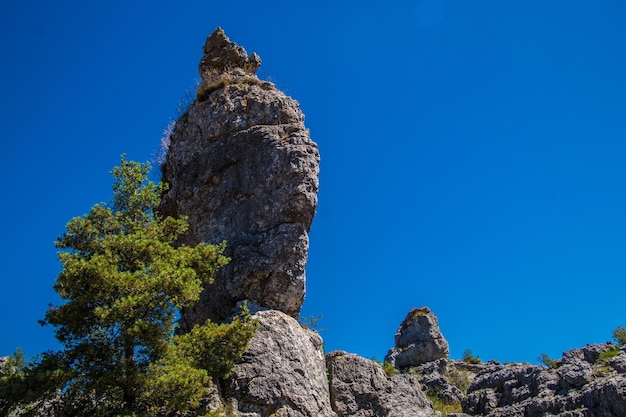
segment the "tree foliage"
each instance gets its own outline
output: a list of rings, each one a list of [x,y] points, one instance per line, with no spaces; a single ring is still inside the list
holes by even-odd
[[[474,356],[470,349],[466,349],[463,353],[462,358],[461,360],[466,363],[471,364],[479,364],[482,362],[480,358],[478,356]]]
[[[55,358],[54,379],[48,371],[47,380],[56,382],[57,392],[62,392],[66,404],[79,404],[81,410],[71,415],[108,415],[140,413],[156,414],[154,408],[149,413],[146,400],[151,392],[162,394],[162,412],[171,404],[177,410],[185,410],[196,405],[211,377],[225,376],[246,347],[255,329],[248,315],[224,325],[210,323],[194,328],[190,334],[174,336],[177,314],[180,308],[197,302],[204,284],[212,282],[215,271],[230,260],[222,254],[226,243],[219,245],[199,244],[194,247],[175,245],[176,240],[188,229],[186,218],[162,217],[156,213],[163,187],[146,179],[151,165],[128,161],[123,157],[120,165],[113,169],[113,200],[108,204],[98,203],[86,214],[69,221],[66,232],[56,241],[62,269],[53,288],[65,301],[59,306],[49,308],[44,322],[55,326],[55,335],[64,347],[62,351],[34,364],[17,366],[21,373],[13,376],[12,382],[3,385],[17,389],[28,382],[32,375],[41,375],[41,363],[50,368],[51,358]],[[186,391],[196,393],[195,400],[179,403],[169,398]],[[10,404],[15,395],[6,392],[5,404]]]
[[[555,369],[558,368],[559,364],[556,360],[552,359],[548,354],[542,353],[541,354],[538,358],[538,361],[542,363],[547,367],[551,369]]]
[[[613,332],[613,337],[616,342],[620,347],[626,345],[626,326],[618,326]]]
[[[150,365],[146,387],[142,399],[151,410],[168,410],[183,411],[190,407],[196,408],[205,395],[212,379],[228,377],[236,361],[247,347],[248,342],[253,335],[256,327],[251,321],[247,309],[244,308],[243,314],[227,324],[216,324],[209,321],[203,326],[196,325],[191,332],[175,336],[164,357]]]

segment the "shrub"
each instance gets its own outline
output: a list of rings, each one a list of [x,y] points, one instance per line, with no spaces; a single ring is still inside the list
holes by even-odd
[[[613,337],[616,342],[617,342],[618,346],[622,347],[622,346],[626,345],[626,327],[624,326],[618,326],[613,332]]]
[[[302,327],[306,329],[310,329],[320,332],[326,331],[328,329],[319,327],[319,323],[322,318],[322,314],[315,316],[298,316],[298,322]]]
[[[473,355],[470,349],[466,349],[463,354],[462,359],[463,362],[470,364],[479,364],[482,362],[480,358],[476,356],[473,356]]]
[[[390,363],[389,362],[385,362],[382,364],[382,368],[383,370],[388,376],[392,376],[398,374],[398,370]]]
[[[540,357],[538,357],[538,361],[542,363],[546,366],[551,369],[555,369],[558,367],[558,363],[547,355],[548,354],[542,353]]]

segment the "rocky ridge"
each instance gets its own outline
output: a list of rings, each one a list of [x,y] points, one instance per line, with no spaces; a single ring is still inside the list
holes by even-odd
[[[626,416],[626,376],[624,364],[626,364],[626,347],[619,348],[611,343],[588,345],[582,348],[566,351],[561,358],[556,361],[553,368],[523,363],[500,364],[496,363],[487,363],[475,376],[467,391],[467,395],[463,400],[463,409],[467,414],[491,417],[517,416],[530,417],[555,416],[562,417],[599,417]]]

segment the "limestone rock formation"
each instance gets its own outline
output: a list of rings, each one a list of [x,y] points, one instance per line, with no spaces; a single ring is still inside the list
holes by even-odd
[[[298,417],[318,416],[323,417],[337,417],[330,406],[330,397],[321,337],[315,331],[302,328],[296,320],[279,311],[269,310],[259,312],[251,316],[259,322],[256,334],[251,341],[248,349],[235,367],[226,385],[225,392],[238,416],[255,417],[283,416]]]
[[[395,347],[389,350],[386,356],[385,360],[399,369],[403,369],[420,365],[429,362],[448,357],[449,353],[448,343],[440,332],[437,318],[427,306],[422,308],[415,308],[411,310],[401,324],[395,336]]]
[[[565,417],[611,417],[626,416],[626,376],[623,369],[617,364],[626,359],[626,353],[623,349],[611,360],[601,359],[601,352],[615,351],[615,346],[608,344],[590,345],[565,352],[562,358],[556,361],[557,369],[551,369],[541,366],[526,364],[493,364],[485,366],[476,376],[470,386],[463,404],[463,410],[473,416],[498,417],[542,417],[546,416]]]
[[[161,214],[174,216],[187,215],[190,227],[180,243],[194,245],[200,242],[214,243],[227,242],[226,254],[232,258],[228,266],[219,271],[213,284],[206,287],[197,306],[183,310],[181,324],[183,331],[209,318],[216,321],[226,318],[239,300],[249,299],[261,306],[282,311],[297,318],[305,296],[305,269],[308,251],[308,232],[316,210],[318,185],[319,155],[317,146],[310,138],[297,102],[276,89],[273,84],[259,80],[254,74],[260,65],[260,58],[255,53],[248,57],[245,50],[228,39],[222,30],[218,29],[207,39],[199,68],[202,79],[196,99],[176,123],[171,136],[166,161],[162,169],[164,181],[169,184],[160,208]]]
[[[431,403],[422,391],[418,380],[409,375],[401,375],[387,376],[380,365],[372,361],[353,354],[337,351],[327,355],[327,365],[330,384],[330,391],[333,408],[339,417],[431,417],[434,412]]]

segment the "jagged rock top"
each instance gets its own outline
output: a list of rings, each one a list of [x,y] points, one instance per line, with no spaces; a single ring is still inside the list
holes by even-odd
[[[248,57],[246,50],[229,39],[221,28],[217,28],[207,39],[203,48],[204,55],[200,61],[199,66],[199,74],[203,79],[210,78],[212,74],[233,71],[237,69],[243,70],[245,74],[252,75],[257,71],[261,64],[261,58],[254,52]]]

